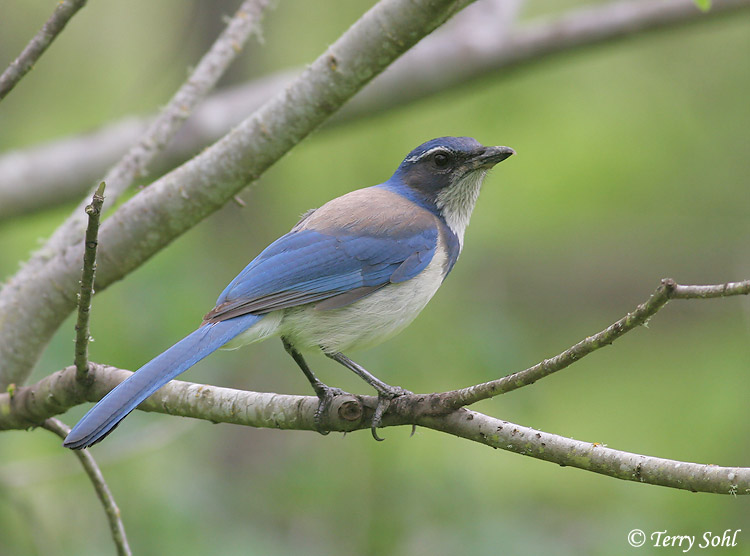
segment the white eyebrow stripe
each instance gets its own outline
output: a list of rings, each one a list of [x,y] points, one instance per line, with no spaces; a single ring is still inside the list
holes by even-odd
[[[437,146],[430,149],[419,155],[415,155],[411,157],[406,158],[406,162],[415,162],[437,151],[450,152],[454,152],[449,149],[443,146]]]

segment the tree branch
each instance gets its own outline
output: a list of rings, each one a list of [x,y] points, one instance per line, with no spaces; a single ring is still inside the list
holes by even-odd
[[[86,380],[88,369],[88,347],[90,339],[89,328],[89,320],[96,268],[96,254],[98,242],[98,233],[101,211],[104,200],[105,181],[101,183],[93,196],[91,204],[86,207],[85,211],[88,216],[88,224],[85,237],[83,265],[78,304],[77,321],[75,327],[76,333],[74,357],[78,380]]]
[[[314,415],[320,400],[313,396],[298,396],[251,392],[173,380],[138,406],[140,410],[242,425],[259,427],[316,431]],[[89,385],[76,380],[76,366],[70,366],[45,377],[35,384],[17,388],[11,393],[0,393],[0,430],[21,430],[40,425],[48,418],[65,412],[71,408],[86,402],[96,402],[133,373],[129,371],[90,362],[89,375],[92,379]],[[345,395],[338,397],[330,412],[332,430],[348,431],[360,428],[368,413],[370,418],[378,402],[376,397]]]
[[[699,492],[740,495],[750,493],[750,468],[699,464],[653,457],[615,450],[596,443],[583,442],[533,429],[464,409],[459,409],[443,415],[432,414],[433,407],[425,407],[427,396],[415,395],[391,407],[384,419],[383,426],[418,425],[515,453],[620,479]],[[288,430],[315,430],[314,416],[319,401],[316,397],[250,392],[173,380],[138,407],[142,410],[223,423]],[[347,432],[369,428],[372,415],[377,404],[376,396],[339,395],[328,416],[331,430]],[[75,379],[75,368],[71,366],[44,379],[35,385],[18,389],[21,395],[37,404],[37,409],[49,403],[49,386],[54,383],[80,390],[80,385]],[[96,373],[95,385],[91,391],[91,401],[96,401],[130,375],[129,371],[92,364],[92,372]],[[8,394],[0,395],[0,429],[14,428],[7,418]],[[55,397],[64,398],[69,393],[57,393]]]
[[[498,71],[523,66],[588,46],[603,45],[640,33],[654,32],[670,27],[708,22],[750,8],[750,0],[717,0],[709,13],[703,13],[686,0],[643,0],[617,2],[572,10],[566,14],[546,20],[531,22],[505,34],[503,26],[504,18],[495,15],[471,20],[475,27],[470,33],[458,23],[426,39],[353,98],[328,124],[339,123],[394,108],[439,92],[465,85],[468,81],[494,73],[500,77],[507,74]],[[62,139],[26,150],[10,152],[0,158],[0,219],[42,209],[80,196],[83,192],[81,184],[92,183],[143,131],[151,120],[130,117],[91,133]],[[272,96],[285,88],[301,70],[283,71],[216,93],[198,108],[160,160],[160,167],[166,168],[219,138]],[[439,71],[434,62],[435,52],[440,52]],[[485,7],[477,3],[476,11]]]
[[[54,40],[62,31],[73,16],[86,4],[86,0],[63,0],[58,2],[52,15],[49,19],[27,45],[20,54],[0,76],[0,100],[2,100],[30,70]]]
[[[419,425],[520,454],[617,478],[694,491],[728,494],[750,494],[750,468],[724,467],[676,461],[614,450],[596,443],[588,443],[528,428],[453,406],[457,395],[477,390],[484,393],[483,384],[467,389],[436,394],[404,396],[394,399],[382,422],[384,426]],[[316,397],[256,393],[173,380],[141,404],[138,409],[226,423],[282,429],[315,430]],[[128,371],[91,363],[92,382],[88,386],[76,381],[75,367],[70,367],[46,377],[34,385],[17,389],[12,393],[0,394],[0,430],[27,428],[85,401],[97,401],[132,373]],[[705,286],[679,285],[667,278],[647,302],[607,329],[577,344],[549,361],[558,361],[561,369],[578,359],[563,356],[577,350],[583,355],[619,337],[643,323],[671,299],[693,299],[750,294],[750,281]],[[345,394],[337,397],[326,418],[332,431],[350,431],[369,428],[377,402],[377,397]],[[493,395],[510,391],[547,375],[537,375],[545,362],[497,381]],[[468,403],[487,397],[466,395],[460,399]]]
[[[427,416],[420,418],[417,424],[490,446],[558,464],[577,468],[619,479],[698,492],[735,495],[750,495],[750,467],[725,467],[672,460],[616,450],[597,443],[584,442],[514,424],[465,409],[461,409],[444,416]]]
[[[132,271],[182,233],[222,206],[247,184],[255,179],[313,130],[390,63],[469,1],[465,0],[382,0],[349,29],[292,84],[218,142],[186,163],[155,182],[120,207],[101,227],[97,287],[98,291]],[[0,291],[0,315],[13,315],[13,319],[0,317],[0,386],[24,382],[47,341],[74,307],[74,294],[77,284],[77,246],[48,242]]]
[[[118,556],[128,556],[132,554],[121,517],[120,511],[108,486],[94,458],[88,451],[78,450],[76,454],[91,482],[102,504],[109,523],[113,540],[117,548]],[[41,426],[64,439],[70,431],[69,427],[57,419],[49,418]]]
[[[750,280],[716,285],[678,285],[671,279],[665,279],[646,302],[638,306],[635,310],[598,333],[588,337],[566,350],[529,368],[495,380],[463,389],[437,395],[433,403],[448,410],[468,405],[532,384],[538,380],[565,368],[589,354],[611,343],[633,329],[645,323],[672,299],[686,299],[711,298],[750,294]]]

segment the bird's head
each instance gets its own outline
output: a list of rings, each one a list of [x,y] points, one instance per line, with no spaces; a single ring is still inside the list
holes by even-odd
[[[462,243],[465,229],[468,224],[482,184],[487,172],[496,164],[516,153],[512,148],[501,146],[484,146],[471,137],[441,137],[424,143],[410,152],[400,165],[391,179],[395,179],[409,188],[421,199],[430,205],[434,206]]]

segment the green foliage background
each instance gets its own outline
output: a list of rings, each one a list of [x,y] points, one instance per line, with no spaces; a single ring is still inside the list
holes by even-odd
[[[437,135],[471,135],[485,143],[511,145],[519,153],[493,171],[480,198],[461,260],[433,302],[404,334],[355,358],[384,380],[421,393],[451,389],[489,380],[532,364],[607,326],[646,298],[665,275],[684,283],[713,283],[750,277],[749,69],[750,21],[748,14],[557,57],[513,72],[500,72],[394,111],[323,129],[306,140],[242,195],[248,206],[228,205],[126,279],[95,296],[92,359],[133,370],[194,328],[226,283],[264,246],[287,230],[302,212],[340,194],[385,180],[410,148]],[[750,553],[750,498],[690,493],[620,481],[487,448],[427,430],[385,429],[386,442],[374,443],[366,431],[345,436],[253,429],[135,413],[94,452],[120,505],[133,548],[139,554],[572,554],[624,554],[630,529],[693,535],[739,528],[740,547],[717,554]],[[645,327],[562,372],[528,388],[479,404],[476,409],[513,422],[633,452],[722,465],[750,466],[749,299],[736,299],[671,303]],[[149,112],[166,101],[221,26],[217,12],[232,13],[236,2],[89,2],[33,71],[0,106],[0,149],[5,151],[91,128],[126,115]],[[48,432],[5,432],[0,447],[0,554],[103,554],[113,552],[104,514],[77,462]],[[289,1],[280,2],[264,23],[264,44],[251,46],[231,71],[227,83],[310,62],[371,4],[363,0]],[[235,352],[219,352],[186,374],[185,379],[254,390],[307,394],[309,386],[276,340]],[[66,207],[0,223],[0,276],[7,278],[73,207]],[[53,4],[5,0],[0,17],[0,66],[6,66],[46,18]],[[32,380],[73,362],[71,321],[53,339]],[[343,369],[315,354],[309,360],[327,383],[360,392],[368,389]],[[575,2],[530,1],[525,17],[561,11]],[[81,406],[62,418],[72,425],[86,409]]]

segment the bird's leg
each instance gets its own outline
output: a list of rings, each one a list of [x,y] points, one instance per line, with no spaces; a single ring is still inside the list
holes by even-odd
[[[334,397],[344,393],[341,389],[329,387],[317,378],[307,364],[300,352],[296,350],[290,342],[286,338],[282,337],[282,342],[285,349],[298,365],[308,380],[319,399],[319,404],[314,416],[314,420],[316,428],[320,434],[326,435],[329,431],[327,430],[323,421]]]
[[[413,393],[400,387],[395,387],[385,383],[370,373],[361,366],[341,353],[328,353],[324,351],[327,356],[345,366],[359,376],[374,388],[378,393],[378,404],[375,410],[372,420],[371,429],[373,437],[378,441],[384,440],[378,436],[376,429],[380,425],[383,415],[394,398],[407,394]]]

